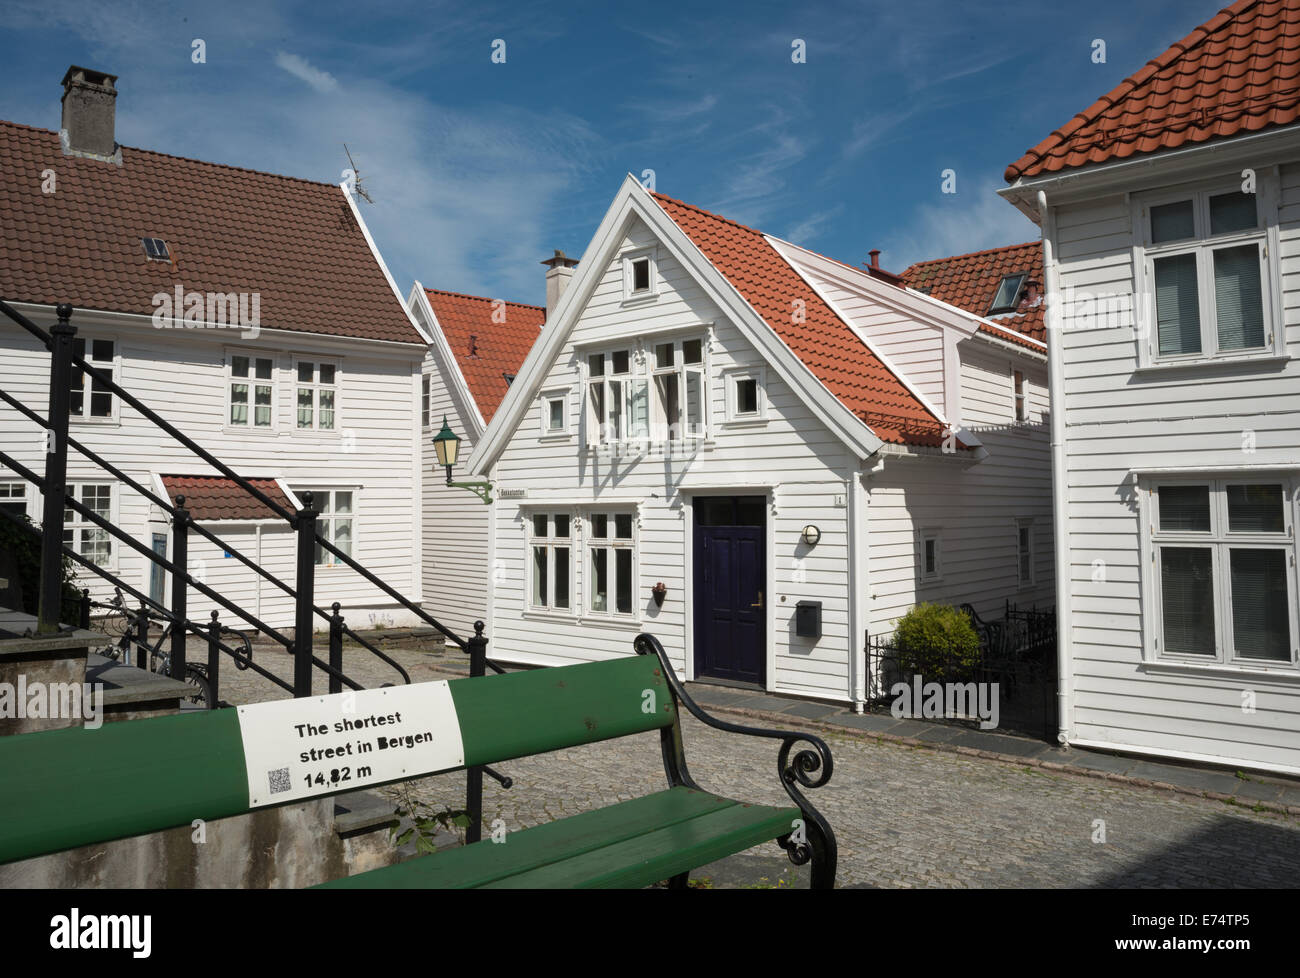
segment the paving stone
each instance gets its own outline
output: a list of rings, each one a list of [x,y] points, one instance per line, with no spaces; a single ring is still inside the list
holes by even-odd
[[[963,729],[949,742],[953,744],[1020,757],[1029,757],[1044,754],[1050,750],[1050,744],[986,732]]]
[[[802,717],[810,719],[821,720],[842,712],[842,708],[825,704],[807,702],[783,711],[785,715]]]
[[[1282,789],[1279,785],[1248,780],[1246,781],[1238,780],[1237,788],[1233,793],[1236,798],[1252,801],[1262,801],[1275,802],[1280,799]]]
[[[1067,765],[1118,774],[1126,772],[1134,763],[1132,759],[1120,756],[1091,752],[1076,748],[1068,753],[1068,759],[1063,762]]]
[[[1202,790],[1214,791],[1230,794],[1234,791],[1239,781],[1234,775],[1223,772],[1187,767],[1151,765],[1153,767],[1160,767],[1161,771],[1158,779],[1179,786]],[[1299,791],[1296,799],[1300,799]]]
[[[963,732],[961,728],[936,724],[909,735],[923,741],[941,743],[947,743]]]
[[[867,730],[874,732],[895,732],[902,727],[903,722],[887,715],[867,714],[849,714],[835,719],[837,724],[856,729]]]

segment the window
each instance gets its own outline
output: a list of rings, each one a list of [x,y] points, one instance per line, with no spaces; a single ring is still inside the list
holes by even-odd
[[[143,238],[142,241],[146,255],[151,260],[170,261],[170,256],[165,240],[158,238]]]
[[[0,510],[22,518],[27,515],[27,488],[26,483],[18,482],[0,482]],[[1,522],[4,517],[0,517]]]
[[[938,581],[942,578],[941,555],[941,538],[938,530],[920,531],[918,535],[919,544],[918,551],[918,576],[921,581]]]
[[[102,567],[108,566],[112,556],[112,542],[109,532],[70,507],[65,508],[63,545],[70,547],[83,557]],[[106,521],[113,522],[112,505],[113,501],[112,484],[97,484],[84,483],[68,485],[68,496]]]
[[[74,418],[97,419],[111,419],[114,415],[114,398],[110,389],[103,381],[92,377],[74,363],[72,367],[70,390],[70,416]],[[88,361],[91,367],[101,370],[116,380],[114,340],[77,338],[73,340],[75,356]]]
[[[301,498],[303,491],[313,492],[313,504],[318,512],[317,525],[317,534],[347,555],[352,558],[355,526],[354,490],[307,489],[295,488],[294,493]],[[338,557],[324,548],[318,540],[315,551],[315,564],[325,566],[333,566],[341,563]]]
[[[1024,588],[1034,584],[1034,555],[1032,529],[1032,520],[1027,519],[1017,521],[1016,528],[1017,563],[1017,588]]]
[[[749,371],[745,372],[736,371],[726,373],[727,417],[728,422],[763,421],[765,411],[763,378],[761,372]]]
[[[421,402],[421,426],[426,429],[430,427],[431,420],[430,415],[431,403],[431,376],[425,373],[422,377]]]
[[[1293,487],[1288,481],[1254,476],[1240,479],[1208,479],[1191,482],[1161,482],[1149,487],[1152,584],[1157,619],[1150,642],[1158,658],[1232,665],[1296,665],[1296,603],[1292,514]]]
[[[1142,209],[1145,251],[1143,267],[1145,278],[1146,360],[1151,361],[1196,360],[1264,352],[1274,346],[1267,252],[1267,232],[1258,195],[1221,188],[1176,194],[1165,193],[1148,198]]]
[[[232,353],[229,357],[229,425],[269,430],[273,425],[274,381],[273,362],[271,358]]]
[[[1015,407],[1015,417],[1017,421],[1025,422],[1029,419],[1026,381],[1023,371],[1013,371],[1013,384]]]
[[[1000,282],[988,312],[989,315],[1001,313],[1013,312],[1017,309],[1019,295],[1027,275],[1024,271],[1003,277]]]
[[[588,610],[594,614],[630,616],[633,612],[635,549],[633,534],[633,515],[629,512],[617,513],[595,513],[590,516],[587,535],[587,549],[589,557]]]
[[[534,513],[529,516],[529,605],[532,609],[569,611],[571,605],[573,569],[572,552],[572,519],[570,513]]]
[[[563,391],[544,393],[540,400],[541,424],[541,436],[569,435],[568,412],[568,391]]]
[[[587,354],[584,361],[586,372],[586,437],[588,446],[643,442],[672,442],[706,435],[707,389],[703,339],[689,338],[654,343],[645,356],[634,357],[626,350]]]
[[[328,431],[336,429],[336,393],[337,365],[332,363],[299,360],[296,364],[296,425],[297,429]]]
[[[654,298],[657,293],[656,261],[653,249],[643,249],[626,253],[622,256],[624,302],[640,301]]]

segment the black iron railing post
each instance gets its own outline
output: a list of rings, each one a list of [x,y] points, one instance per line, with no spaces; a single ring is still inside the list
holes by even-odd
[[[90,629],[90,622],[91,600],[89,594],[89,589],[82,589],[82,592],[79,605],[79,627],[85,630]]]
[[[342,692],[342,681],[336,673],[342,673],[342,650],[344,621],[340,614],[340,605],[337,601],[332,606],[332,615],[329,621],[329,665],[334,672],[329,675],[329,690],[331,694]]]
[[[208,678],[210,689],[209,709],[215,709],[219,696],[220,640],[221,628],[218,611],[214,609],[211,613],[211,619],[208,630]]]
[[[482,827],[482,805],[483,767],[472,767],[467,769],[467,792],[466,807],[470,821],[466,829],[466,844],[480,842]],[[469,657],[469,669],[471,677],[483,677],[486,672],[487,647],[488,641],[483,634],[485,626],[482,620],[474,622],[474,635],[468,639],[466,644]]]
[[[58,321],[51,329],[50,349],[51,357],[48,421],[46,436],[45,477],[43,495],[42,536],[38,620],[38,632],[46,633],[58,631],[62,600],[62,579],[68,437],[72,367],[76,329],[69,322],[74,307],[63,302],[57,306]]]
[[[138,610],[136,644],[136,667],[143,670],[148,669],[147,654],[149,639],[149,620],[146,606],[142,601]]]
[[[302,494],[303,507],[296,515],[297,544],[296,603],[294,646],[294,697],[305,697],[311,695],[312,672],[312,641],[314,594],[314,571],[315,567],[317,512],[314,508],[314,494],[308,491]]]
[[[173,516],[172,560],[173,565],[171,610],[172,616],[170,651],[170,674],[173,679],[184,681],[186,660],[187,584],[188,555],[187,536],[189,516],[183,495],[178,495],[175,500],[176,507]]]

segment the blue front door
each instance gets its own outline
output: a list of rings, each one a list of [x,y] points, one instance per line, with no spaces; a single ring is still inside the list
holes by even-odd
[[[762,497],[697,497],[693,505],[695,521],[694,562],[694,657],[696,678],[709,678],[760,685],[765,683],[765,623],[766,613],[765,528],[766,500]]]

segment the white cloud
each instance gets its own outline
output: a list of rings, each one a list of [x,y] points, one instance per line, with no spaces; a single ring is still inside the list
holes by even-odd
[[[900,272],[917,261],[935,259],[1034,240],[1040,237],[1039,229],[1014,207],[996,194],[991,187],[968,194],[951,195],[941,202],[921,205],[906,222],[904,231],[894,236],[893,245],[883,250],[882,264],[892,271]]]
[[[327,72],[316,68],[300,56],[279,50],[275,57],[275,64],[285,71],[303,81],[318,92],[323,93],[330,93],[338,90],[339,85],[336,79]]]

